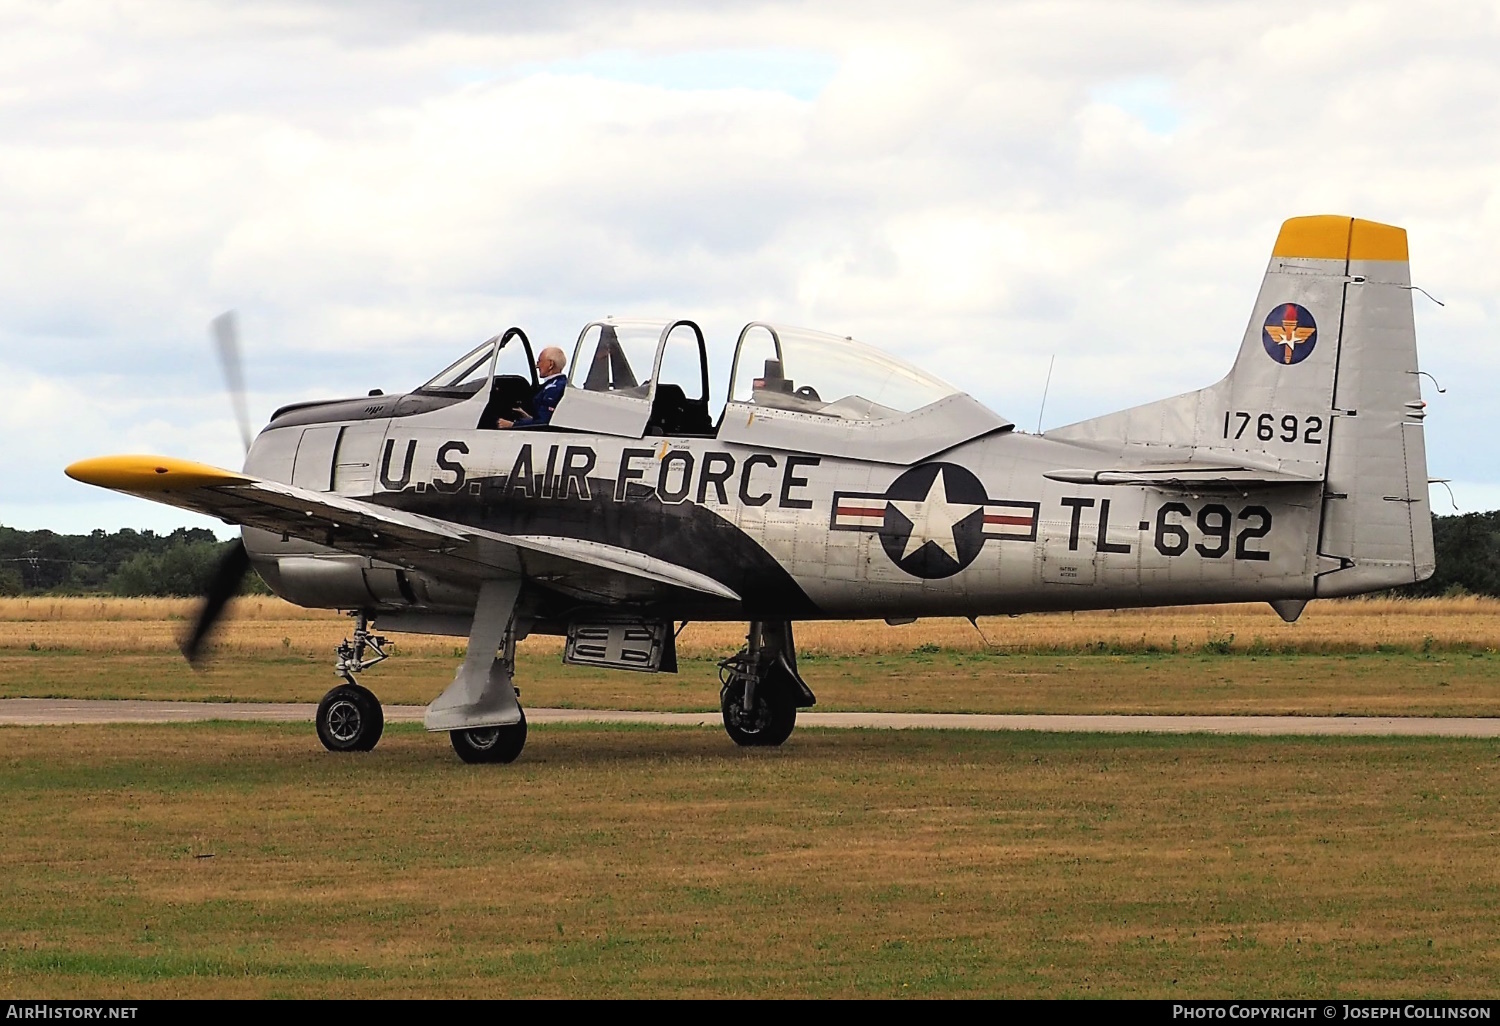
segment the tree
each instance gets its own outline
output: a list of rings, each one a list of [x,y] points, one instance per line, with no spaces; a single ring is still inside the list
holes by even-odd
[[[219,542],[211,532],[200,528],[180,528],[166,535],[128,529],[112,533],[97,529],[86,535],[60,535],[50,531],[27,532],[0,527],[0,595],[10,594],[106,592],[125,595],[171,595],[188,596],[201,594],[232,542]],[[256,574],[248,575],[243,592],[268,592]]]
[[[1427,581],[1396,590],[1398,594],[1414,597],[1438,596],[1459,591],[1479,595],[1500,596],[1500,511],[1433,518],[1436,571]]]
[[[192,542],[169,547],[159,553],[141,552],[127,560],[109,580],[107,589],[114,594],[125,596],[193,596],[203,594],[215,576],[219,565],[231,543]],[[255,573],[247,577],[240,593],[267,593],[268,589]]]

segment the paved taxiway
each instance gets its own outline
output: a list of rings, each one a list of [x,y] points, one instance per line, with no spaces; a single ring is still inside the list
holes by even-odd
[[[1414,736],[1500,737],[1500,718],[1266,716],[1057,715],[831,712],[800,712],[798,726],[836,728],[1014,730],[1108,733],[1201,733],[1251,735]],[[118,700],[0,699],[0,725],[65,725],[99,723],[158,723],[221,720],[286,722],[311,722],[316,708],[312,703],[214,703]],[[525,712],[530,724],[577,722],[719,726],[720,714],[531,708]],[[392,705],[384,706],[386,722],[421,722],[424,707]]]

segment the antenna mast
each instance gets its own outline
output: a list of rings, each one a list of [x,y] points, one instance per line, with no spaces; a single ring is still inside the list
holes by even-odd
[[[1050,385],[1050,381],[1055,361],[1055,352],[1049,360],[1049,364],[1039,409],[1036,434],[1041,434],[1042,419],[1045,408],[1045,404]]]

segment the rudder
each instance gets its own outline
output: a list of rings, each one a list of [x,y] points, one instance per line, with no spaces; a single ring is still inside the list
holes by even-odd
[[[1362,219],[1349,220],[1343,273],[1345,298],[1333,403],[1335,417],[1328,449],[1316,583],[1318,597],[1355,594],[1425,580],[1435,569],[1423,423],[1426,410],[1420,392],[1406,231]]]

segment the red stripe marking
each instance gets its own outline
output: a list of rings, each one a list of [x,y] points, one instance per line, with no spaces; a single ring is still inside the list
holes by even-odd
[[[998,524],[1018,526],[1031,526],[1033,522],[1033,517],[1027,516],[986,515],[983,521],[987,524]]]
[[[840,505],[837,512],[838,516],[855,516],[884,517],[886,510],[882,507],[855,507]]]

